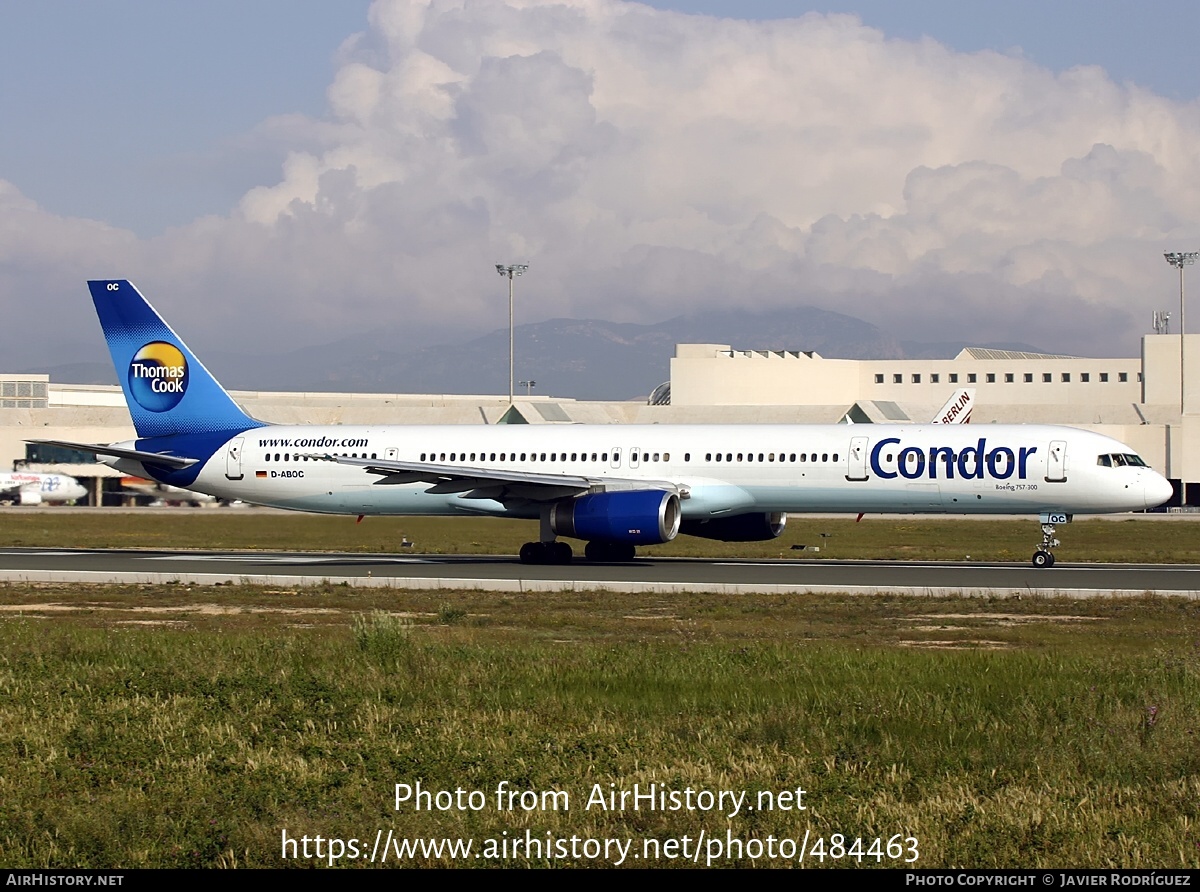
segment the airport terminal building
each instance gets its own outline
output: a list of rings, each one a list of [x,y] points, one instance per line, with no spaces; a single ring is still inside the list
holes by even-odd
[[[548,397],[521,397],[510,411],[507,396],[232,392],[232,396],[254,417],[273,423],[359,424],[762,423],[927,423],[957,388],[975,389],[972,423],[1025,423],[1060,424],[1093,430],[1127,443],[1176,485],[1175,505],[1200,505],[1200,386],[1190,382],[1200,380],[1200,335],[1187,335],[1183,358],[1180,335],[1144,335],[1140,358],[1102,359],[970,348],[947,360],[832,360],[811,352],[736,350],[727,344],[679,344],[671,361],[670,383],[657,389],[650,401],[586,402]],[[29,471],[67,473],[91,483],[94,503],[103,489],[115,489],[119,474],[80,455],[25,444],[27,439],[56,439],[100,443],[132,439],[134,432],[119,387],[60,384],[43,375],[0,375],[0,461],[4,469],[18,465]],[[1187,385],[1180,390],[1181,373],[1186,373]]]

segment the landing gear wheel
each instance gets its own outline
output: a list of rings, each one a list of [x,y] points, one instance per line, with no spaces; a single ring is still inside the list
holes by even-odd
[[[635,547],[630,544],[616,542],[594,541],[589,541],[585,547],[585,556],[588,561],[600,563],[633,561],[635,555]]]
[[[1034,553],[1032,561],[1033,566],[1039,568],[1050,567],[1054,565],[1055,561],[1054,555],[1050,551],[1039,550]]]
[[[519,552],[520,562],[524,564],[569,564],[574,556],[570,545],[565,542],[552,541],[554,542],[528,542],[523,544]]]

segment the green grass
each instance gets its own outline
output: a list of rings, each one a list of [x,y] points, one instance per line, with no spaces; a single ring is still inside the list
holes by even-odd
[[[479,592],[396,592],[325,587],[274,592],[246,586],[0,586],[0,749],[0,863],[7,867],[282,866],[280,858],[281,835],[370,838],[380,829],[406,837],[510,838],[515,835],[646,838],[850,836],[917,838],[922,867],[1200,867],[1200,604],[1182,599],[1063,601],[1039,598],[939,599],[894,597],[557,594],[521,597]],[[711,813],[583,809],[592,787],[630,789],[634,783],[749,792],[805,789],[806,812],[758,811],[727,818]],[[483,811],[394,809],[394,785],[420,782],[428,789],[485,791]],[[497,811],[492,793],[503,780],[516,789],[566,791],[570,810]],[[467,861],[471,867],[545,862],[521,857]]]
[[[536,523],[486,518],[414,518],[374,517],[357,524],[353,517],[311,515],[252,509],[218,509],[196,512],[166,510],[150,513],[0,510],[0,540],[12,546],[110,548],[321,550],[329,551],[516,554],[521,543],[536,535]],[[1042,539],[1037,519],[1017,520],[868,516],[858,523],[852,518],[791,518],[783,536],[770,542],[722,543],[681,536],[666,545],[641,548],[639,554],[654,556],[703,557],[974,560],[1026,562]],[[1200,524],[1184,517],[1132,518],[1123,520],[1085,519],[1058,528],[1060,558],[1066,561],[1200,563]],[[820,553],[792,549],[792,545],[820,547]],[[400,546],[405,537],[414,544],[409,550]]]

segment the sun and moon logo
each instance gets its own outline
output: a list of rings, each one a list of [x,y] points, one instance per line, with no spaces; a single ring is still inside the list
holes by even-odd
[[[145,344],[136,352],[129,366],[128,381],[130,392],[139,405],[152,412],[165,412],[175,407],[186,393],[189,374],[186,358],[176,346],[166,342],[156,341]]]

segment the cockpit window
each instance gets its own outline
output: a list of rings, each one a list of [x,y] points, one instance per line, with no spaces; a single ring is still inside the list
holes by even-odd
[[[1123,466],[1144,467],[1148,467],[1145,462],[1138,454],[1120,453],[1107,454],[1099,455],[1097,462],[1101,467],[1119,467]]]

